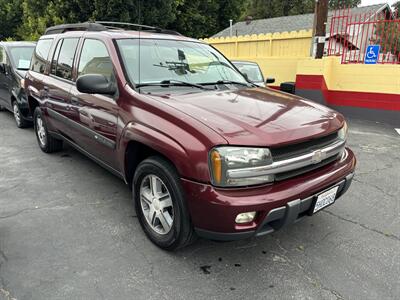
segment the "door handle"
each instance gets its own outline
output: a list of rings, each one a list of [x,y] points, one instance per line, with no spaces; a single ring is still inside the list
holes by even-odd
[[[48,86],[44,86],[44,91],[48,92],[49,91],[49,87]]]
[[[74,105],[79,105],[79,99],[75,97],[71,97],[71,104]]]

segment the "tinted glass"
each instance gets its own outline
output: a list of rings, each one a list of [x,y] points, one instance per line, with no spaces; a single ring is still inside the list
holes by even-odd
[[[31,70],[36,72],[43,73],[44,73],[49,53],[52,43],[53,39],[42,39],[41,41],[40,39],[35,49],[32,59],[31,66]]]
[[[88,74],[101,74],[107,76],[110,81],[112,79],[113,69],[112,63],[109,55],[105,45],[101,41],[89,39],[86,39],[83,46],[80,58],[78,72],[78,76]]]
[[[253,64],[239,63],[234,63],[235,65],[239,70],[241,72],[247,75],[250,81],[257,82],[263,82],[263,76],[260,69],[258,65]]]
[[[158,83],[164,80],[177,80],[199,84],[203,84],[225,80],[246,83],[244,78],[233,66],[228,60],[223,57],[220,53],[210,46],[202,43],[170,40],[142,39],[139,46],[139,40],[135,39],[124,39],[117,41],[125,67],[131,81],[135,83],[149,83],[153,82]]]
[[[20,70],[27,70],[29,69],[32,56],[34,49],[33,45],[32,47],[14,47],[10,49],[11,58],[15,67]]]
[[[67,38],[69,39],[64,39],[61,48],[58,58],[56,70],[56,76],[69,80],[72,80],[72,67],[76,49],[79,39],[77,38]]]

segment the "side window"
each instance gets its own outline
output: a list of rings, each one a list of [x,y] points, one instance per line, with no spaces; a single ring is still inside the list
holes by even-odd
[[[110,80],[114,80],[113,71],[113,66],[109,55],[106,46],[101,41],[97,40],[90,39],[86,39],[82,48],[79,64],[78,71],[78,76],[89,74],[98,74],[105,75]]]
[[[72,67],[75,54],[79,38],[67,38],[62,41],[61,49],[59,51],[55,73],[56,76],[68,80],[72,80]],[[58,44],[57,47],[58,49]],[[57,53],[57,48],[56,51]]]
[[[31,70],[35,72],[38,72],[43,74],[45,70],[49,53],[53,40],[54,39],[43,39],[38,41],[37,45],[33,54],[31,65]]]

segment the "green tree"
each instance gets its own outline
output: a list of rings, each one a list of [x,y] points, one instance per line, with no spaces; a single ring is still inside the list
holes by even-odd
[[[229,20],[231,19],[237,21],[242,15],[245,10],[246,5],[246,1],[240,0],[186,0],[180,2],[177,7],[176,21],[169,25],[169,28],[178,30],[180,32],[186,35],[197,38],[202,37],[207,37],[229,26]]]
[[[314,11],[314,0],[281,0],[283,1],[275,0],[251,0],[248,7],[248,15],[251,15],[254,19],[265,18],[270,18],[284,16],[311,13]]]
[[[270,18],[283,16],[305,14],[309,13],[313,13],[315,8],[315,0],[250,0],[248,4],[247,11],[247,15],[249,15],[256,19],[265,18]],[[354,7],[360,4],[362,0],[329,0],[329,5],[331,9],[334,9],[346,7]]]
[[[14,1],[6,0],[0,0],[0,40],[12,38],[13,39],[17,38],[17,28],[21,21],[23,13],[22,12],[22,0],[12,0]]]
[[[329,5],[331,9],[337,9],[351,7],[356,7],[361,4],[361,0],[329,0]]]

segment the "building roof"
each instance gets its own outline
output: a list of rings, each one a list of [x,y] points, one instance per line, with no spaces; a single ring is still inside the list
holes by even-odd
[[[261,34],[290,31],[308,30],[312,29],[314,20],[314,13],[310,14],[287,16],[266,19],[252,20],[250,24],[246,24],[246,21],[235,23],[232,31],[234,36],[244,35]],[[351,8],[351,15],[366,14],[373,14],[390,7],[386,2],[381,4],[359,7]],[[214,35],[213,38],[230,36],[230,29],[229,27]],[[333,15],[334,11],[330,9],[328,16],[327,32],[329,32],[330,24],[330,17]]]

